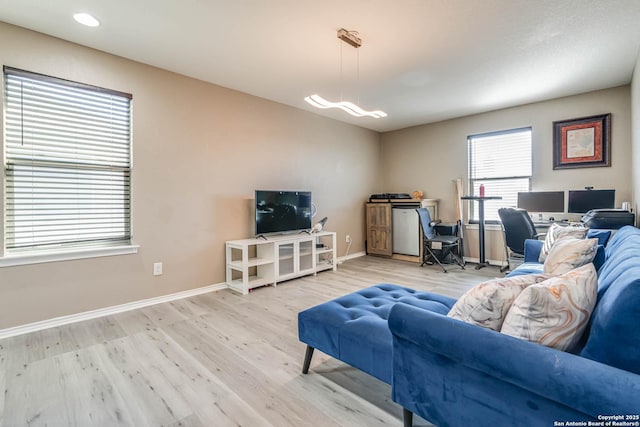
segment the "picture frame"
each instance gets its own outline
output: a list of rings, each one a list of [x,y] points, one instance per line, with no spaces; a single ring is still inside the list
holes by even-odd
[[[560,169],[595,167],[606,167],[611,166],[610,153],[611,113],[606,114],[553,122],[553,170]]]

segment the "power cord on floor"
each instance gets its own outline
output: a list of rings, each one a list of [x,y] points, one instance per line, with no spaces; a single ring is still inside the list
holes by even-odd
[[[338,265],[342,264],[346,260],[350,250],[350,248],[352,244],[352,239],[350,238],[349,237],[345,255],[342,260],[338,262]]]

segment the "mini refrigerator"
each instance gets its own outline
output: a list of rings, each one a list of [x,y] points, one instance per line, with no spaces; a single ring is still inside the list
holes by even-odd
[[[420,206],[392,206],[392,251],[395,253],[415,256],[419,256],[420,252],[420,245],[419,218],[416,209]]]

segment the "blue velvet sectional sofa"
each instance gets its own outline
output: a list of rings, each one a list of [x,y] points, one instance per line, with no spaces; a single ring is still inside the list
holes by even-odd
[[[456,299],[387,284],[364,289],[299,313],[299,337],[308,347],[302,372],[308,372],[314,348],[327,353],[392,385],[392,399],[404,408],[405,426],[411,426],[413,412],[441,427],[486,426],[555,426],[570,422],[605,421],[604,416],[624,416],[630,423],[640,422],[640,276],[640,230],[627,226],[617,232],[602,252],[603,262],[598,271],[598,301],[581,343],[569,352],[562,352],[453,319],[446,316]]]
[[[618,230],[604,250],[604,261],[598,272],[598,300],[581,343],[569,353],[528,342],[431,312],[397,303],[391,310],[388,321],[393,337],[393,372],[392,387],[393,399],[408,411],[417,413],[439,426],[514,426],[531,427],[560,425],[569,421],[604,421],[603,417],[620,415],[634,423],[639,421],[640,407],[640,229],[628,226]]]

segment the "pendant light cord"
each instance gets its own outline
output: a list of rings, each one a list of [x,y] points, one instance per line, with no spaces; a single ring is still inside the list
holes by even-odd
[[[343,100],[343,50],[343,44],[344,43],[340,42],[340,102],[344,101]]]
[[[360,106],[360,54],[359,56],[360,49],[356,49],[357,55],[357,71],[356,80],[357,98],[356,105]]]

